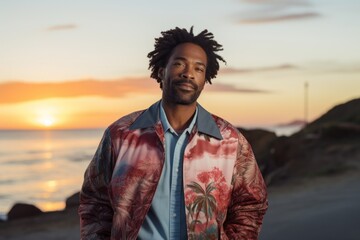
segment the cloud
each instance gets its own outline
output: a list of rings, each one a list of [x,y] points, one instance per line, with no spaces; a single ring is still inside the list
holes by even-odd
[[[92,79],[52,83],[48,82],[39,83],[35,82],[10,82],[0,83],[1,94],[0,97],[0,104],[11,104],[35,100],[38,100],[52,98],[66,98],[90,96],[96,96],[112,98],[119,98],[127,96],[131,94],[160,94],[161,90],[155,80],[150,79],[147,77],[139,77],[135,78],[123,78],[115,80],[96,80]],[[255,93],[266,93],[267,91],[256,89],[243,89],[231,85],[219,83],[212,84],[207,91],[216,92],[232,92]]]
[[[274,5],[291,6],[308,6],[310,5],[309,1],[303,0],[242,0],[240,1],[245,2],[253,4],[264,4],[268,5],[270,4]]]
[[[263,67],[255,68],[222,68],[222,70],[220,70],[222,74],[241,74],[259,72],[278,71],[297,69],[298,69],[298,67],[294,65],[288,64],[282,64],[284,65],[272,66]]]
[[[341,74],[359,74],[360,72],[360,63],[356,61],[354,62],[343,63],[345,62],[322,61],[324,62],[311,62],[306,65],[305,64],[303,69],[308,73],[311,74]]]
[[[300,13],[288,14],[271,16],[265,17],[251,18],[245,19],[241,19],[239,22],[242,24],[260,24],[265,23],[280,22],[294,20],[300,20],[304,19],[315,18],[320,16],[318,13],[310,12],[306,13]]]
[[[65,24],[61,25],[57,25],[51,26],[46,29],[46,31],[56,31],[71,30],[78,28],[78,26],[74,24]]]
[[[359,73],[360,71],[360,66],[338,66],[340,67],[333,68],[328,70],[328,72],[346,73]]]
[[[290,21],[310,19],[316,18],[322,16],[314,10],[312,5],[309,1],[301,0],[242,0],[248,7],[252,6],[241,13],[241,17],[238,21],[239,24],[260,24],[281,22]]]
[[[230,84],[214,83],[212,85],[208,85],[206,86],[204,91],[211,92],[225,92],[242,93],[272,93],[269,91],[260,89],[242,88],[238,88]]]

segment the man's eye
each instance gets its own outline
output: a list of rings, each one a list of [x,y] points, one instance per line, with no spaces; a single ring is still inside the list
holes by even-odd
[[[180,66],[183,65],[183,64],[179,62],[176,62],[172,65],[176,66]]]
[[[202,68],[196,68],[196,71],[200,72],[204,72],[206,70]]]

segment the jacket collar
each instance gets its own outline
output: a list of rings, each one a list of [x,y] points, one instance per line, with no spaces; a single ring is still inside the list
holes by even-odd
[[[200,132],[218,139],[221,140],[223,139],[219,129],[210,113],[203,108],[199,103],[198,106],[198,112],[196,124],[197,126],[198,132]],[[152,127],[159,123],[160,123],[159,114],[159,108],[160,100],[152,105],[147,109],[130,125],[129,129],[132,130]]]

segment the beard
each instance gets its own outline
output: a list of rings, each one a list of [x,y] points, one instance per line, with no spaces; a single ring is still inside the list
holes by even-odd
[[[184,105],[190,105],[196,102],[202,91],[202,89],[198,85],[191,81],[186,79],[183,79],[179,80],[173,80],[170,85],[168,84],[163,85],[163,96],[164,100],[177,104]],[[189,89],[184,89],[181,87],[185,84],[192,85],[192,89],[188,90]]]

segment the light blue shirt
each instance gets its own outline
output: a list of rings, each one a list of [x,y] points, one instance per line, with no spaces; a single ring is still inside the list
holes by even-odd
[[[183,179],[183,157],[185,148],[188,142],[188,137],[192,130],[196,122],[198,111],[197,107],[193,118],[187,129],[184,130],[181,134],[177,134],[175,130],[171,126],[168,121],[164,110],[160,102],[160,118],[165,134],[165,161],[159,182],[149,211],[146,216],[139,233],[138,238],[143,240],[158,239],[156,240],[167,239],[187,239],[187,233],[184,198]]]

